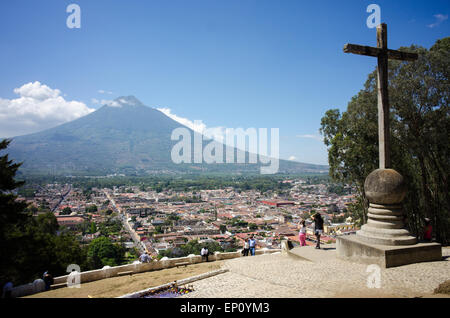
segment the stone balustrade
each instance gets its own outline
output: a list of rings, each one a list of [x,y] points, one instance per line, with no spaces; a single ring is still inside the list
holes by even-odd
[[[113,277],[117,277],[119,273],[130,272],[133,274],[146,272],[150,271],[170,268],[178,266],[177,264],[184,263],[194,264],[203,262],[201,255],[194,255],[192,254],[186,257],[174,258],[163,257],[161,260],[154,260],[148,263],[135,263],[112,267],[106,266],[102,269],[98,269],[89,271],[81,272],[79,278],[80,284]],[[42,280],[36,280],[35,282],[14,287],[12,293],[12,297],[21,297],[45,291],[45,286]],[[208,256],[208,261],[224,260],[242,257],[241,251],[235,252],[217,252]],[[54,277],[54,285],[59,285],[67,283],[70,280],[69,275]],[[278,249],[270,249],[265,248],[255,250],[255,255],[260,255],[279,252],[282,250]]]
[[[32,283],[30,283],[14,287],[11,293],[11,297],[15,298],[42,292],[45,291],[45,282],[41,279],[37,279]]]

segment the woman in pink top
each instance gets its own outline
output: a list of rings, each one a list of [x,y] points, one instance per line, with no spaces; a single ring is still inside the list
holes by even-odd
[[[306,246],[306,225],[304,220],[303,219],[300,223],[299,239],[301,247],[302,246]]]
[[[430,222],[430,219],[426,218],[425,219],[424,236],[424,240],[430,242],[432,241],[432,226]]]

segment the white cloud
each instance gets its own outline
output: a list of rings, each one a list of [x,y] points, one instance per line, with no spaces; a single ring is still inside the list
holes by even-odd
[[[190,119],[184,118],[172,113],[170,108],[156,108],[170,118],[187,127],[198,133],[202,134],[207,137],[223,143],[225,134],[225,127],[217,126],[219,127],[207,127],[205,123],[201,120],[197,120],[191,121]]]
[[[91,101],[93,104],[102,105],[102,106],[104,105],[112,107],[122,107],[122,105],[116,101],[114,100],[108,100],[102,99],[100,100],[93,98],[92,97]]]
[[[427,27],[432,28],[439,26],[441,23],[448,19],[448,15],[438,14],[434,15],[434,16],[436,20],[435,23],[427,25]]]
[[[201,133],[206,127],[206,125],[200,120],[191,121],[189,119],[178,116],[177,115],[172,113],[170,108],[157,108],[157,110],[161,112],[170,118],[191,129],[197,132]]]
[[[120,100],[119,98],[119,102],[123,104],[134,105],[132,102],[128,101],[125,99],[121,98]]]
[[[14,89],[14,93],[26,98],[26,97],[31,98],[37,100],[44,100],[52,98],[56,98],[62,93],[57,89],[52,89],[46,85],[42,85],[40,82],[36,81],[32,83],[31,82],[23,85],[23,86]]]
[[[322,142],[323,141],[323,137],[318,135],[308,134],[304,134],[302,135],[298,135],[295,137],[300,138],[304,138],[317,140]]]
[[[106,100],[108,101],[102,100],[102,103],[106,104],[107,106],[114,107],[122,107],[122,105],[116,101],[114,100]]]
[[[15,99],[4,99],[0,98],[0,137],[11,137],[35,132],[50,128],[86,115],[94,111],[94,109],[88,108],[83,102],[75,101],[66,101],[58,89],[53,89],[37,81],[25,84],[18,88],[14,88],[14,92],[20,96]]]
[[[98,90],[98,93],[103,94],[108,94],[112,95],[114,93],[110,91],[100,90]]]

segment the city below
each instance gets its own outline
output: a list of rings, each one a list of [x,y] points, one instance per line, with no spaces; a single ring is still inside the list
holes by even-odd
[[[177,191],[170,189],[149,190],[141,186],[114,186],[110,188],[92,188],[88,190],[77,188],[70,184],[49,184],[39,187],[32,198],[18,197],[22,200],[27,200],[35,216],[51,211],[54,213],[61,229],[72,232],[79,238],[80,244],[86,244],[101,236],[106,236],[114,243],[121,243],[127,252],[128,261],[132,261],[145,251],[154,258],[183,256],[178,248],[196,239],[199,243],[215,242],[224,251],[235,251],[242,248],[246,239],[253,235],[257,243],[257,248],[279,249],[282,238],[298,242],[299,221],[305,220],[307,227],[307,245],[315,245],[313,214],[320,213],[324,220],[324,232],[321,238],[321,244],[334,243],[336,236],[354,233],[357,227],[348,208],[356,200],[350,187],[341,187],[341,195],[332,192],[327,180],[311,185],[308,178],[285,178],[277,182],[283,183],[283,191],[270,191],[263,192],[252,189],[244,191],[230,187],[212,190],[188,191]]]

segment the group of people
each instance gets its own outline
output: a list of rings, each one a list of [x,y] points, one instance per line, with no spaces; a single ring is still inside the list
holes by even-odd
[[[243,256],[248,256],[249,254],[253,256],[255,255],[256,243],[256,241],[253,235],[251,236],[245,240],[244,247],[242,251]],[[208,262],[209,251],[207,247],[205,245],[201,250],[200,254],[201,254],[203,260],[205,260]]]
[[[250,252],[251,257],[255,255],[256,244],[256,241],[253,235],[251,235],[250,238],[247,238],[245,239],[244,248],[242,251],[243,256],[248,256]]]
[[[316,249],[320,249],[320,238],[323,232],[323,227],[324,221],[322,217],[318,212],[313,216],[314,226],[314,233],[316,237]],[[424,221],[423,240],[426,242],[432,242],[432,227],[430,218],[425,218]],[[301,246],[306,246],[306,223],[304,219],[299,222],[299,240]]]
[[[316,249],[320,249],[320,236],[322,235],[323,231],[323,226],[324,222],[323,219],[319,213],[317,213],[313,216],[314,224],[314,233],[316,237]],[[306,229],[307,229],[305,220],[301,220],[299,224],[299,237],[300,245],[302,246],[306,246]]]

